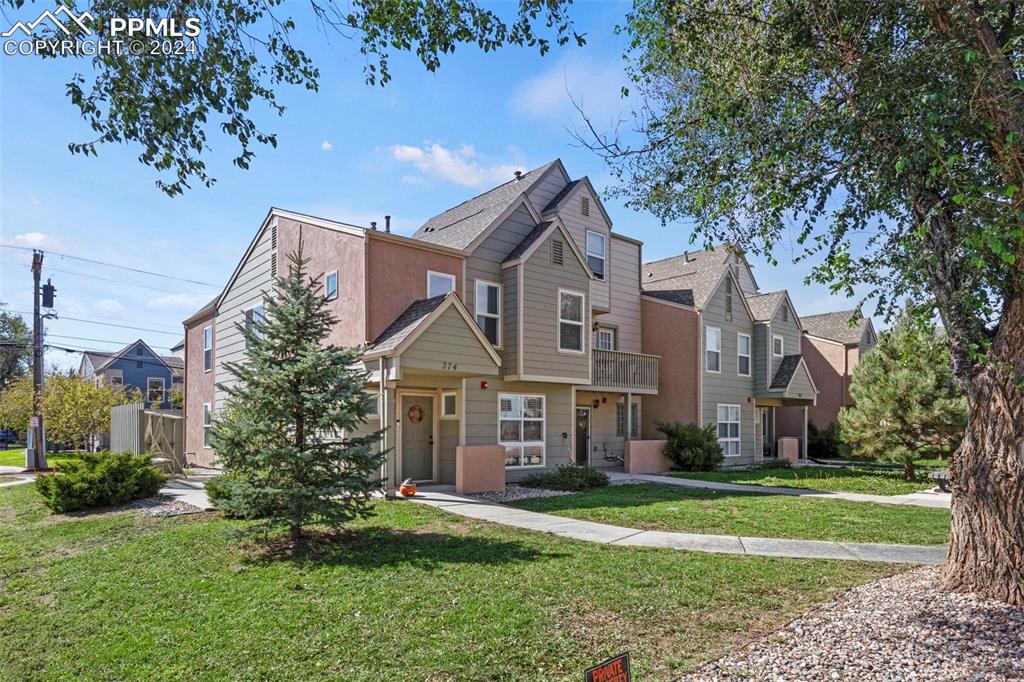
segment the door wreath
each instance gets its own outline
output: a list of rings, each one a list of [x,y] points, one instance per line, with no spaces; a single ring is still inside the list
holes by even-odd
[[[416,424],[421,422],[423,418],[423,408],[418,404],[413,404],[409,409],[407,414],[408,418],[411,423]]]

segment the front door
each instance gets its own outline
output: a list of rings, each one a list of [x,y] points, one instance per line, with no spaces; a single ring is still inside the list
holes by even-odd
[[[578,465],[587,465],[589,462],[590,440],[590,409],[586,408],[576,407],[576,444],[575,463]]]
[[[414,396],[404,395],[401,402],[401,417],[402,477],[420,481],[433,480],[433,396]]]
[[[763,457],[768,458],[773,457],[769,418],[769,408],[761,408],[760,411]]]

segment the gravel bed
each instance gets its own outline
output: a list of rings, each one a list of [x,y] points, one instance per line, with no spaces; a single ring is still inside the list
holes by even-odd
[[[626,479],[610,480],[608,485],[622,485],[645,484],[649,484],[652,482],[647,480],[636,478]]]
[[[151,517],[165,517],[198,513],[203,510],[165,495],[158,495],[153,497],[131,501],[124,506],[126,508],[139,510],[140,514]]]
[[[791,622],[787,626],[691,673],[679,680],[855,680],[859,682],[917,680],[1024,681],[1024,610],[970,595],[944,593],[934,587],[940,571],[936,566],[916,569],[854,588]]]
[[[571,492],[554,490],[539,488],[533,488],[522,486],[515,484],[508,484],[503,492],[485,492],[473,494],[468,496],[499,504],[532,498],[547,497],[555,497],[574,494]]]

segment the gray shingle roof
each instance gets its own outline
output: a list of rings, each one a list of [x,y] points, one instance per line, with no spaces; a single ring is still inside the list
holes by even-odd
[[[415,330],[417,326],[439,306],[450,295],[455,295],[450,293],[445,295],[437,296],[427,299],[420,299],[415,301],[385,329],[367,349],[367,353],[385,353],[394,350]]]
[[[847,344],[855,344],[860,342],[864,330],[867,326],[868,320],[862,316],[855,310],[846,310],[801,317],[803,329],[809,334]],[[858,318],[854,327],[849,326],[850,319],[855,316]]]
[[[712,249],[688,252],[668,258],[650,262],[643,264],[643,282],[660,280],[697,272],[722,265],[727,259],[729,252],[725,246],[717,246]]]
[[[519,180],[511,180],[464,202],[430,219],[413,234],[413,238],[457,249],[465,249],[504,211],[522,194],[541,178],[548,169],[559,161],[555,160],[523,174]]]
[[[642,282],[642,289],[643,293],[662,299],[694,306],[698,308],[704,308],[716,289],[724,273],[729,269],[728,265],[722,264],[684,275],[656,280]],[[682,303],[687,300],[692,302]]]
[[[88,359],[94,370],[98,369],[111,358],[114,356],[114,353],[96,352],[85,352],[84,354]]]
[[[780,302],[786,298],[787,293],[784,289],[779,291],[771,292],[747,297],[747,302],[753,314],[755,321],[766,321],[771,319]]]
[[[782,390],[787,388],[801,361],[802,355],[798,354],[786,355],[782,360],[770,386],[770,390]]]
[[[523,255],[535,241],[539,240],[552,224],[553,221],[545,221],[538,224],[509,254],[506,258],[505,262],[511,261],[516,259]]]
[[[164,363],[168,365],[171,369],[184,369],[184,361],[182,358],[175,356],[160,356]]]

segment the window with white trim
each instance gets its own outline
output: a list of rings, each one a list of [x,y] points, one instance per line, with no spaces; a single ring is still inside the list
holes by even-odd
[[[427,273],[427,298],[431,298],[444,295],[455,290],[456,277],[452,274],[429,271]]]
[[[213,328],[212,326],[208,326],[203,329],[203,341],[204,363],[204,371],[208,372],[212,370],[212,363]]]
[[[741,422],[739,405],[723,404],[718,404],[717,408],[718,426],[718,441],[725,456],[740,456],[740,426]]]
[[[605,280],[607,242],[607,237],[602,233],[586,230],[586,256],[588,265],[598,280]]]
[[[338,275],[337,271],[333,271],[326,274],[325,279],[325,299],[329,301],[337,298],[338,292]]]
[[[441,398],[441,419],[458,419],[458,399],[457,392],[453,391],[443,391]]]
[[[156,403],[160,403],[164,402],[164,396],[165,382],[164,378],[158,377],[147,378],[147,402]]]
[[[773,355],[777,357],[782,357],[784,354],[784,338],[780,336],[773,336]]]
[[[477,280],[475,290],[475,304],[476,320],[478,325],[492,345],[501,346],[501,326],[500,321],[501,299],[501,286],[495,283],[481,280]]]
[[[721,371],[721,329],[713,327],[707,327],[705,344],[706,366],[707,371],[716,373]]]
[[[203,403],[203,448],[210,448],[210,434],[212,426],[212,412],[210,403]]]
[[[617,331],[615,328],[607,327],[599,327],[597,331],[596,348],[604,350],[617,350]]]
[[[579,352],[584,352],[584,294],[559,290],[559,318],[558,349],[562,351]]]
[[[245,311],[245,326],[246,330],[256,335],[257,338],[262,338],[262,333],[260,326],[264,319],[264,307],[262,304]],[[247,338],[245,342],[246,349],[248,349],[250,344]]]
[[[751,336],[739,333],[737,335],[737,374],[743,376],[751,376]]]
[[[499,443],[505,447],[505,468],[544,466],[545,458],[545,396],[538,395],[500,394],[498,402]]]

